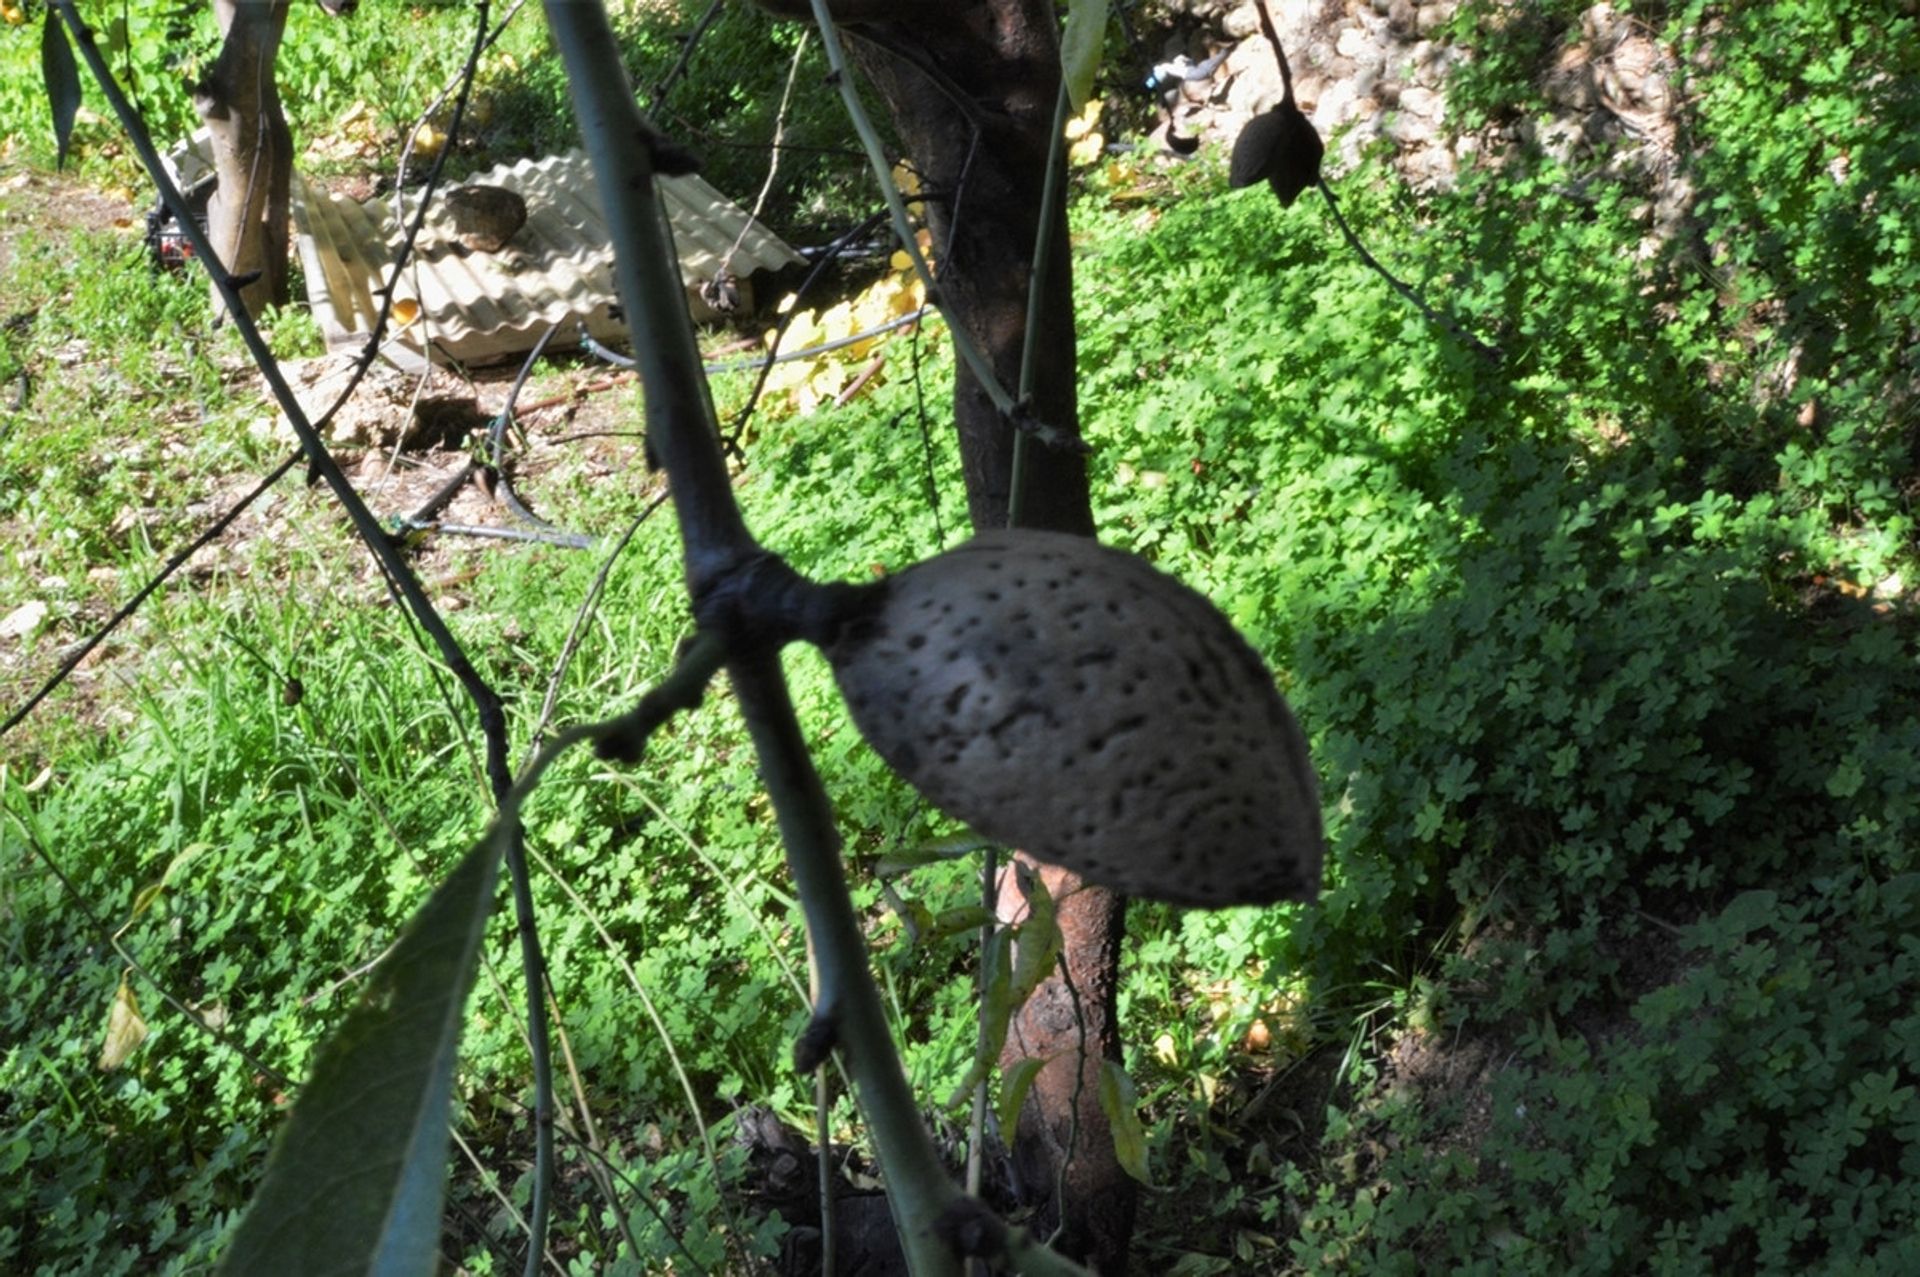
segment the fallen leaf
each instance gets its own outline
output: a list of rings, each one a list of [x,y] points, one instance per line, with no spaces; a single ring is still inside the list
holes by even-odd
[[[148,1035],[147,1027],[140,1013],[127,977],[123,975],[110,1009],[105,1042],[97,1065],[102,1071],[111,1072],[121,1067]]]

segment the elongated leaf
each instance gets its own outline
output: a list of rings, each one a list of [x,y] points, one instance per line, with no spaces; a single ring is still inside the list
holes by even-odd
[[[1109,0],[1070,0],[1069,12],[1061,40],[1062,67],[1072,112],[1076,114],[1083,110],[1090,96],[1103,51],[1109,11]]]
[[[417,1277],[435,1271],[448,1165],[450,1101],[464,1006],[493,899],[498,863],[517,826],[506,817],[472,849],[415,915],[389,957],[375,971],[360,1003],[324,1046],[269,1159],[265,1178],[219,1270],[233,1275],[379,1274],[385,1277]]]
[[[1037,873],[1023,876],[1021,884],[1029,915],[1018,925],[1018,944],[1011,984],[1011,1001],[1016,1006],[1024,1004],[1041,982],[1054,970],[1063,946],[1063,937],[1059,927],[1055,903],[1041,876]]]
[[[76,60],[56,13],[50,8],[46,16],[42,42],[42,70],[51,110],[56,143],[56,167],[63,168],[81,98],[81,87]]]
[[[986,968],[986,988],[979,1012],[981,1036],[976,1055],[967,1073],[948,1101],[948,1107],[957,1107],[968,1101],[976,1088],[988,1077],[1004,1045],[1014,1004],[1010,996],[1010,983],[1012,932],[1004,928],[996,932],[983,957]]]
[[[1011,1144],[1017,1127],[1018,1117],[1027,1096],[1038,1074],[1053,1057],[1049,1056],[1034,1056],[1023,1059],[1010,1071],[1003,1073],[999,1100],[996,1111],[1002,1139]]]
[[[1147,1163],[1145,1135],[1139,1116],[1136,1089],[1131,1079],[1120,1065],[1110,1060],[1104,1061],[1099,1087],[1099,1099],[1110,1126],[1117,1161],[1128,1174],[1144,1185],[1151,1186]]]

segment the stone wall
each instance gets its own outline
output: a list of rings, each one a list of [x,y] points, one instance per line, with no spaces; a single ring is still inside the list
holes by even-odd
[[[1529,140],[1568,160],[1605,149],[1610,167],[1631,169],[1650,180],[1669,223],[1684,211],[1685,191],[1671,190],[1680,131],[1676,121],[1676,67],[1648,29],[1604,3],[1592,6],[1561,42],[1551,64],[1540,69],[1546,109],[1540,118],[1518,120],[1494,133],[1452,136],[1446,126],[1445,81],[1451,70],[1473,55],[1450,34],[1460,0],[1267,0],[1287,52],[1299,104],[1330,144],[1329,165],[1333,173],[1352,165],[1362,149],[1383,142],[1391,148],[1392,161],[1417,189],[1449,186],[1467,155]],[[1175,124],[1180,134],[1230,142],[1249,118],[1280,100],[1282,89],[1276,58],[1262,34],[1253,0],[1172,0],[1173,30],[1150,54],[1199,62],[1227,48],[1227,55],[1210,79],[1182,84],[1170,93]]]

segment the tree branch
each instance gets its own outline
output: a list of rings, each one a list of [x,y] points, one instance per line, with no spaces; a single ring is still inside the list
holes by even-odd
[[[681,524],[687,577],[696,608],[729,575],[760,554],[734,501],[663,215],[653,188],[655,131],[636,106],[603,6],[571,0],[546,0],[546,9],[608,216],[616,253],[616,278],[643,381],[649,442],[666,469]],[[816,1014],[826,1018],[866,1114],[889,1182],[889,1204],[914,1273],[958,1277],[961,1262],[935,1234],[935,1222],[964,1196],[946,1175],[902,1072],[848,892],[829,800],[808,754],[772,641],[748,642],[729,654],[728,672],[765,776],[818,959],[822,990]]]

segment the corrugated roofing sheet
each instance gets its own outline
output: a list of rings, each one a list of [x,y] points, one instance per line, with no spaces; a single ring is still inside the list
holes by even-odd
[[[595,340],[623,342],[626,329],[608,315],[615,298],[610,240],[585,152],[573,153],[504,165],[467,180],[514,190],[527,202],[527,221],[506,247],[495,253],[472,252],[459,242],[446,218],[431,213],[394,294],[421,304],[421,319],[392,336],[386,353],[417,360],[428,341],[439,355],[467,363],[484,363],[528,352],[551,325],[561,324],[552,345],[573,345],[576,323],[584,322]],[[360,202],[310,186],[296,175],[293,192],[296,237],[311,306],[331,351],[360,349],[378,314],[376,290],[384,283],[404,235],[390,197]],[[697,175],[660,178],[694,313],[707,313],[697,286],[714,278],[724,262],[738,280],[801,262],[799,255]],[[403,212],[410,219],[417,206],[409,192]]]

